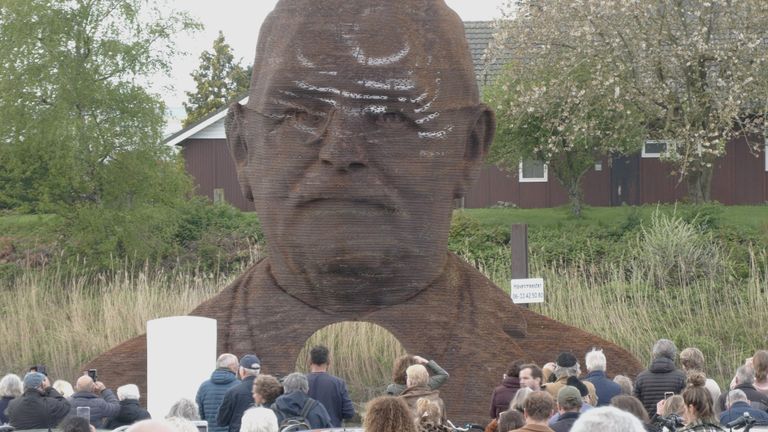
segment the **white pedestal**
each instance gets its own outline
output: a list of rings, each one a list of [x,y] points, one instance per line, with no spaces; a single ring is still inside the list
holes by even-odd
[[[147,402],[148,410],[153,418],[161,419],[166,416],[171,406],[181,398],[188,398],[194,401],[199,385],[208,378],[214,369],[217,356],[216,348],[217,338],[217,320],[202,317],[186,316],[178,316],[147,321]]]

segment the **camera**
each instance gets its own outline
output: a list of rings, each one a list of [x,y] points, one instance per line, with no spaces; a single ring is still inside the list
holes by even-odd
[[[97,381],[97,369],[90,369],[87,371],[87,375],[95,382]]]
[[[684,426],[683,419],[676,414],[670,414],[670,415],[659,418],[658,422],[661,427],[665,428],[671,432],[673,432],[680,428]]]
[[[29,372],[37,372],[42,374],[48,377],[47,368],[45,365],[34,365],[29,368]]]
[[[747,411],[742,416],[728,423],[727,423],[726,427],[733,429],[739,429],[744,427],[751,426],[750,427],[756,423],[756,419],[752,417]]]

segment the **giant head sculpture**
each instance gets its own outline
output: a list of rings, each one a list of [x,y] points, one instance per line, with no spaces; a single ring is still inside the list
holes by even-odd
[[[603,347],[615,370],[630,373],[640,368],[631,354],[600,338],[514,305],[506,294],[474,268],[446,251],[453,201],[462,196],[478,174],[496,128],[493,113],[480,103],[462,22],[441,0],[281,0],[263,25],[258,44],[248,103],[231,105],[227,118],[227,139],[244,195],[252,199],[267,237],[269,257],[254,265],[217,295],[190,313],[218,320],[218,352],[259,353],[266,371],[292,372],[300,349],[316,330],[340,321],[362,320],[378,324],[392,332],[408,351],[436,359],[452,376],[440,391],[453,417],[485,420],[488,392],[511,359],[522,359],[544,364],[566,349],[582,353],[594,346]],[[92,361],[88,366],[120,372],[109,384],[143,383],[146,364],[146,338],[137,336]]]
[[[273,276],[285,291],[306,303],[330,311],[362,311],[402,303],[420,292],[440,274],[444,267],[453,200],[460,197],[476,177],[494,134],[495,122],[491,110],[481,104],[461,19],[440,0],[374,1],[323,0],[281,0],[261,28],[248,104],[231,106],[228,118],[228,141],[245,195],[253,200],[266,234]]]

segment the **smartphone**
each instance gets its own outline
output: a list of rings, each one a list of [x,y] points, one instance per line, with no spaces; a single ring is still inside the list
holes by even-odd
[[[97,381],[97,369],[89,369],[87,372],[88,376],[95,382]]]
[[[669,398],[674,395],[674,392],[665,392],[664,394],[664,398],[665,400]]]
[[[29,368],[29,372],[38,372],[42,374],[47,376],[47,367],[44,365],[34,365]]]

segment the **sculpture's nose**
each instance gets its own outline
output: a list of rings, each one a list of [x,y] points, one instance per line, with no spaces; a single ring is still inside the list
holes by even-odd
[[[368,162],[365,147],[365,140],[364,125],[352,116],[339,111],[333,111],[322,137],[322,145],[319,156],[322,164],[341,171],[353,171],[368,167]]]

